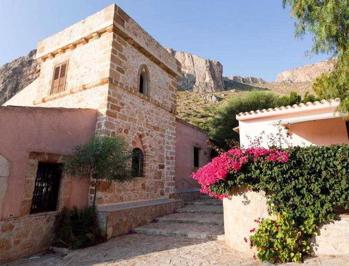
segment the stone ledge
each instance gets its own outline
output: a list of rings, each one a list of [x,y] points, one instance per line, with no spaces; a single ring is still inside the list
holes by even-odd
[[[101,205],[97,206],[97,211],[102,213],[109,212],[119,211],[124,210],[137,208],[141,208],[151,206],[166,204],[180,202],[180,200],[166,199],[157,199],[155,200],[144,200],[140,201],[128,202],[113,204]]]
[[[158,199],[154,200],[148,200],[133,202],[122,203],[99,206],[97,206],[98,218],[100,227],[107,239],[120,235],[128,233],[135,228],[152,222],[155,218],[172,213],[178,208],[183,207],[183,201],[179,200],[163,199]]]
[[[109,83],[109,78],[107,77],[94,82],[84,84],[78,87],[68,89],[62,92],[49,95],[34,101],[33,104],[34,105],[42,104],[43,103],[61,98],[67,96],[69,96],[76,93],[90,89],[96,88],[104,85],[108,85]]]

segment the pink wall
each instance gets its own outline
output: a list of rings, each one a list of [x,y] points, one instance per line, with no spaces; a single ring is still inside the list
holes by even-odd
[[[10,164],[10,175],[8,179],[8,185],[4,200],[2,218],[20,215],[20,206],[24,193],[24,178],[26,174],[30,152],[49,153],[65,155],[71,153],[73,147],[80,144],[86,143],[94,134],[97,114],[95,110],[84,109],[44,108],[20,107],[0,107],[0,154],[7,158]],[[86,199],[80,197],[81,193],[85,193],[86,185],[81,185],[84,181],[77,181],[72,182],[72,188],[73,194],[80,195],[72,198],[69,204],[80,206],[85,204]],[[80,191],[79,187],[83,188]]]
[[[194,158],[194,146],[201,148],[200,153],[200,166],[202,166],[209,162],[210,158],[210,149],[208,146],[208,137],[206,133],[196,127],[185,122],[177,118],[176,125],[176,170],[175,183],[177,191],[195,188],[198,188],[199,186],[191,177],[191,175],[195,169],[193,164]]]
[[[313,121],[296,124],[288,126],[289,132],[297,135],[313,144],[318,145],[347,144],[349,144],[347,128],[346,127],[345,120],[341,118],[336,119],[330,119]]]

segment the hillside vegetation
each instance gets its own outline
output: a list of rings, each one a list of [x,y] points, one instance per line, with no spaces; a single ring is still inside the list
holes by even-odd
[[[210,120],[215,117],[219,109],[223,107],[228,102],[235,98],[239,98],[243,97],[252,91],[260,91],[269,92],[281,96],[290,94],[290,92],[295,92],[303,97],[307,92],[312,93],[311,84],[310,82],[295,83],[279,82],[275,82],[256,84],[253,85],[236,82],[229,90],[219,92],[207,93],[200,93],[189,91],[177,91],[177,113],[178,117],[203,129],[208,132],[210,125]]]

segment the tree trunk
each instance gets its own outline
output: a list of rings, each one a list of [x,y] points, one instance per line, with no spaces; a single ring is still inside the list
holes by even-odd
[[[94,183],[94,191],[92,205],[95,209],[96,204],[96,200],[97,188],[97,179],[93,178],[93,174],[91,172],[90,175],[90,179],[91,181],[94,180],[93,185]]]
[[[97,186],[97,179],[95,179],[94,187],[94,191],[93,204],[94,209],[96,204],[96,200]]]

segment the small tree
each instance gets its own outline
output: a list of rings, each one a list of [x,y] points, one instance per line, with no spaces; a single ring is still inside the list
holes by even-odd
[[[131,177],[130,164],[131,153],[126,142],[121,137],[115,137],[95,136],[86,144],[75,147],[73,155],[66,160],[65,167],[66,171],[72,175],[87,176],[91,179],[95,179],[95,185],[93,202],[93,206],[95,208],[97,187],[97,180],[105,179],[108,180],[116,180],[123,181],[128,179]]]

